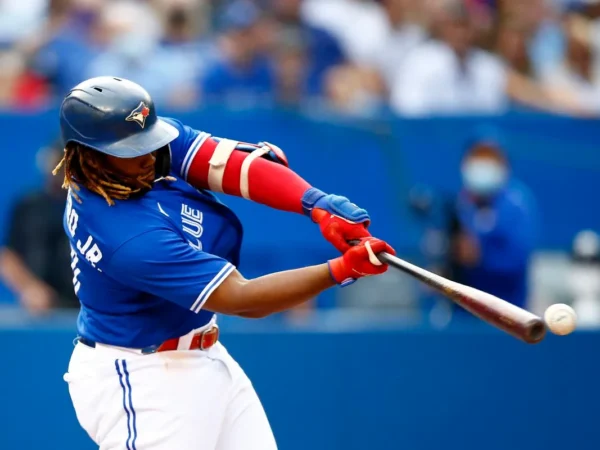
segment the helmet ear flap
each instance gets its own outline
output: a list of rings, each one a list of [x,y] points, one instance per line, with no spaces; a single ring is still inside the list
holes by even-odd
[[[156,151],[155,156],[156,160],[155,167],[156,179],[166,177],[169,175],[171,167],[171,154],[170,145],[167,144]]]

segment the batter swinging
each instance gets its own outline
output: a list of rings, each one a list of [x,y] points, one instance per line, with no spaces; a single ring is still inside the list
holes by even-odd
[[[77,341],[65,378],[79,422],[102,450],[272,450],[277,448],[268,420],[249,379],[219,342],[215,313],[257,318],[295,307],[335,284],[347,285],[363,276],[383,273],[388,268],[374,257],[378,251],[394,252],[387,243],[369,236],[369,214],[342,197],[321,193],[289,169],[284,152],[269,143],[254,145],[214,137],[169,118],[158,118],[150,95],[139,85],[120,78],[103,77],[88,80],[73,88],[61,104],[60,119],[66,154],[54,173],[64,168],[64,185],[69,191],[63,225],[71,243],[74,288],[81,302]],[[321,232],[344,255],[323,264],[246,280],[237,270],[243,228],[235,215],[210,192],[234,194],[278,209],[307,215],[320,226]],[[347,241],[359,239],[361,243],[350,248]]]

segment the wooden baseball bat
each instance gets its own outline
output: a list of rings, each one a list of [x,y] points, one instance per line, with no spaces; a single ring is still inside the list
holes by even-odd
[[[541,318],[513,304],[492,295],[465,285],[452,281],[407,262],[395,256],[383,252],[376,255],[380,261],[406,273],[438,291],[477,317],[486,322],[529,344],[534,344],[539,342],[545,337],[546,329],[544,322]]]

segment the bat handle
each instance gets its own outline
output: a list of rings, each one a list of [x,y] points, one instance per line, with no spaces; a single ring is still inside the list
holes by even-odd
[[[386,252],[381,252],[376,255],[379,260],[383,263],[385,264],[389,264],[391,260],[392,255]]]

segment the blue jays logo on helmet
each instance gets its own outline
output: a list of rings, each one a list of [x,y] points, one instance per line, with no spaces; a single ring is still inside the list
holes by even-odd
[[[74,87],[66,96],[61,106],[60,117],[62,137],[65,144],[77,143],[107,154],[122,158],[131,158],[153,152],[167,145],[178,137],[180,131],[157,116],[153,102],[148,92],[136,83],[116,77],[99,77],[87,80]]]
[[[125,120],[128,121],[132,121],[137,123],[143,128],[144,128],[146,120],[150,113],[149,107],[142,101],[141,101],[137,108],[133,110]]]

